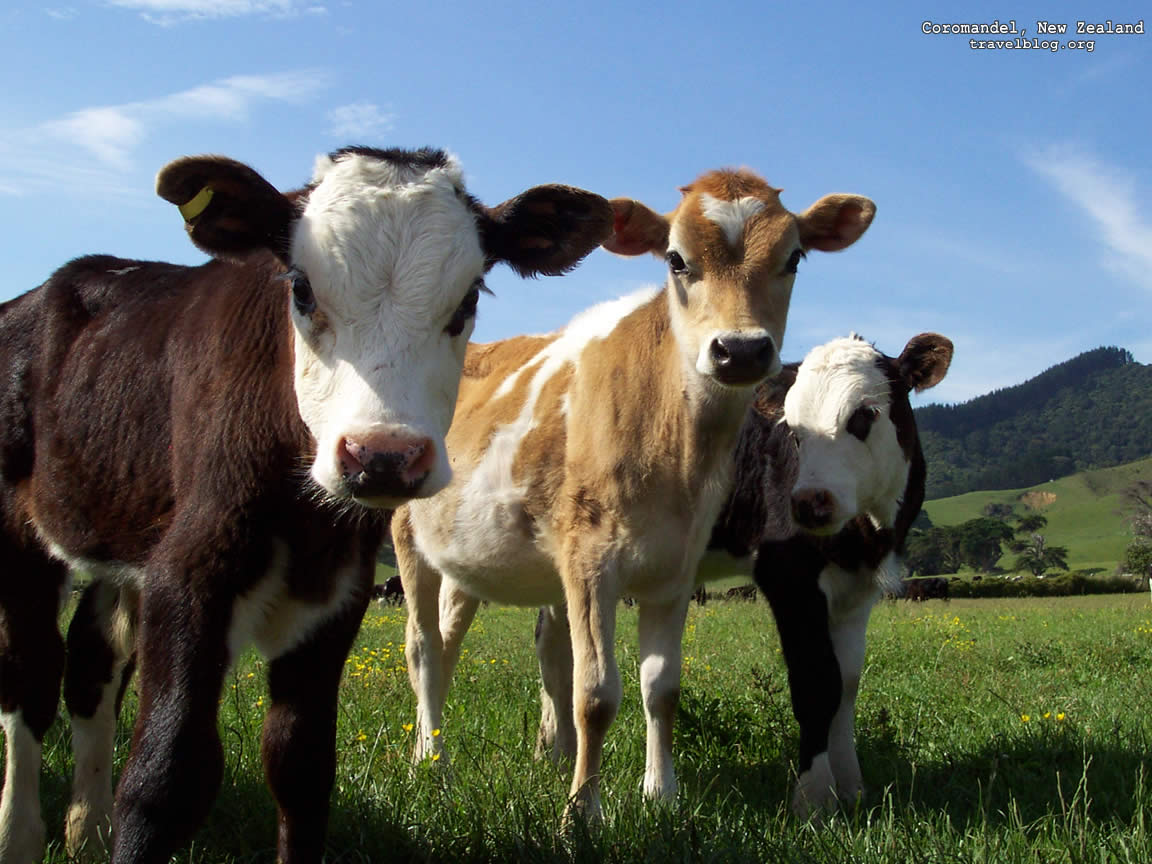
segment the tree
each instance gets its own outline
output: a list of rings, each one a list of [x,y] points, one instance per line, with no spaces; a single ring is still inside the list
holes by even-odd
[[[1016,519],[1017,524],[1014,530],[1014,537],[1009,543],[1009,550],[1018,553],[1023,553],[1032,542],[1031,538],[1047,525],[1047,519],[1042,515],[1035,513],[1020,514]]]
[[[1017,517],[1017,524],[1015,529],[1015,533],[1020,534],[1034,534],[1047,525],[1047,519],[1043,515],[1036,513],[1026,513]]]
[[[1027,570],[1036,576],[1041,576],[1049,570],[1068,570],[1067,558],[1068,552],[1067,547],[1055,546],[1048,546],[1045,538],[1038,533],[1034,534],[1018,548],[1019,554],[1013,565],[1014,570]]]
[[[1012,505],[1004,502],[990,502],[983,507],[982,512],[985,517],[1005,522],[1013,518],[1014,513],[1014,509]]]
[[[1120,566],[1121,571],[1152,580],[1152,539],[1138,538],[1128,546]]]
[[[959,553],[964,563],[980,572],[991,572],[1003,554],[1002,543],[1013,538],[1014,534],[1012,527],[996,518],[982,517],[968,521],[958,526],[959,538]]]
[[[906,546],[905,564],[909,572],[909,576],[949,574],[957,572],[962,562],[960,551],[960,535],[957,529],[951,526],[934,526],[926,530],[914,529],[909,533]]]
[[[1152,540],[1152,480],[1140,479],[1124,490],[1123,496],[1126,501],[1133,506],[1135,511],[1130,521],[1134,537]]]

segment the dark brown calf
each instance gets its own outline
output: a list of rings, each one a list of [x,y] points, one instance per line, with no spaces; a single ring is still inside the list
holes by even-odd
[[[321,859],[335,762],[336,695],[343,664],[370,594],[384,508],[447,483],[443,446],[483,272],[502,259],[524,274],[561,272],[576,263],[612,230],[612,210],[604,198],[564,187],[540,187],[490,211],[465,194],[456,161],[440,152],[349,149],[320,160],[316,178],[305,190],[283,196],[249,168],[217,157],[181,160],[162,171],[158,189],[180,207],[195,243],[224,259],[193,267],[93,256],[72,261],[37,289],[0,306],[0,719],[7,737],[7,773],[0,813],[0,862],[39,861],[45,836],[37,798],[41,740],[54,717],[66,656],[56,621],[71,569],[92,576],[69,630],[65,696],[73,718],[76,776],[66,835],[70,851],[100,857],[114,821],[114,862],[162,862],[188,840],[210,807],[224,768],[215,717],[224,674],[241,650],[253,642],[268,659],[270,700],[261,742],[265,773],[279,810],[278,856],[285,863]],[[111,819],[111,747],[118,706],[136,650],[140,671],[140,711]],[[373,466],[346,467],[352,442],[374,441]]]

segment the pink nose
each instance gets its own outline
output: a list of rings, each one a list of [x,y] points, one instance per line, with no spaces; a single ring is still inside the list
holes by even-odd
[[[345,484],[352,495],[359,498],[409,498],[415,495],[436,463],[436,448],[433,441],[426,437],[411,437],[389,433],[377,432],[354,437],[345,437],[339,442],[337,455]]]

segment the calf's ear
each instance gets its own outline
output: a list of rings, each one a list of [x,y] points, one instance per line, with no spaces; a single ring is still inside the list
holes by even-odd
[[[836,194],[823,197],[797,218],[801,243],[804,248],[828,252],[841,250],[855,243],[870,226],[876,211],[875,204],[868,198],[856,195]]]
[[[613,233],[603,243],[604,247],[615,254],[633,256],[650,253],[662,256],[667,252],[670,224],[669,219],[635,200],[628,198],[616,198],[611,201],[614,213]]]
[[[912,338],[907,344],[897,361],[900,374],[909,387],[919,392],[933,387],[943,379],[948,371],[953,354],[953,344],[947,337],[934,333],[923,333]]]
[[[520,276],[559,275],[571,269],[611,234],[613,223],[613,208],[605,198],[582,189],[560,185],[545,185],[532,188],[499,205],[489,208],[481,206],[478,218],[482,243],[489,266],[499,262],[507,262]]]
[[[251,167],[219,155],[179,158],[165,166],[157,175],[156,186],[157,194],[178,207],[185,221],[185,227],[194,244],[209,255],[227,260],[237,260],[258,249],[269,250],[288,263],[291,227],[299,215],[293,200],[281,193]]]

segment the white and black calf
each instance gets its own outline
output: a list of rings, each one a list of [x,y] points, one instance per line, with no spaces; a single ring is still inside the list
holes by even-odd
[[[865,653],[865,632],[870,613],[885,586],[900,584],[899,561],[909,529],[923,504],[926,469],[908,393],[935,386],[945,376],[952,357],[952,342],[934,333],[913,337],[899,357],[887,357],[858,337],[837,340],[813,350],[797,368],[794,364],[762,388],[737,447],[734,491],[714,529],[709,549],[754,562],[754,578],[773,610],[788,671],[794,713],[800,728],[799,777],[792,810],[803,817],[837,802],[853,803],[862,790],[862,778],[854,743],[855,705]]]
[[[114,862],[167,862],[207,814],[222,776],[223,756],[215,719],[224,674],[241,650],[253,642],[268,660],[269,700],[261,749],[267,780],[278,806],[278,856],[284,863],[321,859],[335,764],[336,695],[343,664],[368,600],[386,508],[438,491],[451,479],[444,447],[484,272],[501,260],[525,275],[564,272],[612,232],[613,210],[604,198],[564,186],[537,187],[493,209],[467,195],[457,160],[441,152],[349,148],[318,159],[313,182],[282,195],[248,166],[218,157],[185,158],[159,174],[158,193],[180,207],[193,242],[217,258],[197,268],[92,255],[67,264],[36,289],[0,306],[0,717],[7,739],[6,777],[0,809],[0,863],[39,861],[46,836],[38,800],[41,741],[55,715],[62,676],[72,721],[77,770],[65,834],[70,852],[100,857],[112,826]],[[135,650],[140,671],[139,715],[112,816],[111,751],[118,706]],[[56,622],[72,569],[92,576],[68,633],[68,662]]]

